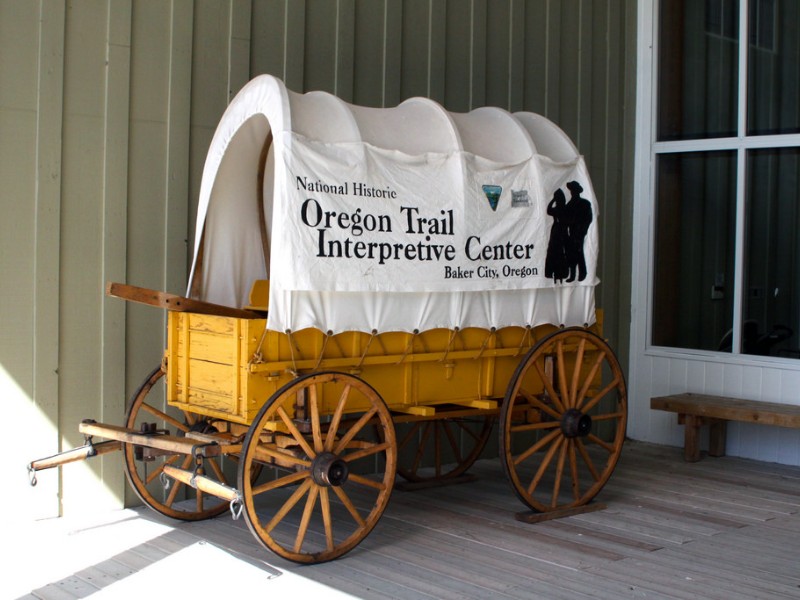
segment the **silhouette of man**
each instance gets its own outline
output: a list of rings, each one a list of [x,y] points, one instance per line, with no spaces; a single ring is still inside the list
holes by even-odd
[[[568,229],[567,256],[569,267],[569,275],[566,281],[571,283],[577,277],[579,281],[583,281],[587,275],[587,270],[584,252],[584,241],[593,217],[591,203],[579,195],[583,190],[582,186],[576,181],[571,181],[566,185],[571,194],[570,199],[567,203],[564,212]]]

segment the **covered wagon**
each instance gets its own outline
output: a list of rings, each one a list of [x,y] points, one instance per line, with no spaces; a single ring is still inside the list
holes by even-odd
[[[598,242],[598,206],[583,159],[565,133],[542,116],[487,107],[461,114],[449,112],[430,99],[414,98],[387,109],[354,106],[324,92],[292,93],[280,80],[264,74],[247,84],[226,109],[211,143],[201,184],[193,262],[186,297],[110,283],[109,294],[168,308],[168,346],[161,361],[131,400],[124,426],[83,422],[87,447],[30,464],[30,472],[121,447],[129,481],[144,502],[164,515],[193,520],[216,516],[229,509],[243,515],[255,537],[278,554],[296,562],[322,562],[343,555],[366,537],[384,512],[397,480],[430,486],[459,480],[484,450],[497,421],[500,461],[514,492],[528,508],[548,514],[587,505],[607,481],[620,456],[626,426],[626,389],[619,363],[602,337],[594,299]]]

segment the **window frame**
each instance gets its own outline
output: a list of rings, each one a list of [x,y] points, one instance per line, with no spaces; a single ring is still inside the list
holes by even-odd
[[[790,148],[800,147],[800,133],[747,135],[748,101],[749,17],[750,0],[739,0],[739,31],[737,105],[737,135],[729,137],[658,141],[659,61],[659,9],[661,0],[640,0],[639,21],[640,48],[646,46],[650,51],[649,60],[642,60],[637,70],[639,92],[637,102],[638,148],[635,171],[640,174],[634,187],[637,196],[646,198],[645,214],[647,219],[646,239],[640,239],[638,234],[634,233],[634,248],[642,248],[647,280],[644,302],[637,302],[635,290],[632,304],[645,307],[644,350],[646,355],[684,358],[695,357],[723,362],[742,363],[766,362],[800,366],[799,358],[772,356],[759,356],[741,353],[741,345],[745,284],[745,232],[748,152],[752,150]],[[709,151],[732,151],[736,153],[735,239],[732,325],[733,335],[733,350],[728,352],[661,346],[652,344],[654,293],[657,183],[656,176],[658,155]],[[633,276],[643,272],[635,259]]]

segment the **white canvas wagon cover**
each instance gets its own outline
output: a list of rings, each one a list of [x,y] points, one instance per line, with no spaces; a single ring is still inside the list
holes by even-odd
[[[584,161],[563,131],[540,115],[488,107],[452,114],[430,99],[412,98],[391,109],[353,106],[326,92],[293,93],[276,77],[261,75],[246,85],[228,106],[213,137],[202,176],[189,297],[235,307],[246,306],[253,280],[270,279],[268,329],[283,331],[313,327],[326,331],[420,331],[437,328],[532,326],[543,324],[581,325],[593,323],[598,241],[598,207]]]

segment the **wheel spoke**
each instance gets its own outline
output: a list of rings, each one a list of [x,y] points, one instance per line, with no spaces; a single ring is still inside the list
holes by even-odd
[[[441,441],[439,431],[441,424],[439,421],[434,421],[434,460],[435,476],[438,478],[441,474],[441,466],[442,462],[441,451]]]
[[[563,436],[557,438],[555,442],[553,443],[543,459],[539,467],[535,476],[528,487],[528,493],[532,494],[537,487],[547,469],[555,454],[565,439]]]
[[[286,501],[269,522],[264,529],[268,533],[272,531],[286,516],[291,510],[309,490],[313,486],[313,481],[309,478],[304,481]]]
[[[300,471],[260,485],[252,489],[252,495],[257,496],[264,493],[290,485],[302,480],[310,477],[310,471]]]
[[[165,502],[166,506],[171,507],[175,501],[176,498],[179,491],[184,485],[183,483],[177,480],[174,480],[174,483],[167,498]],[[181,466],[182,469],[187,470],[191,466],[192,460],[192,456],[186,456]]]
[[[294,438],[300,445],[310,458],[316,458],[316,453],[309,445],[303,436],[282,406],[279,406],[276,411]]]
[[[332,488],[338,497],[360,528],[365,526],[365,522],[352,502],[343,489],[339,486],[335,486]]]
[[[587,440],[591,441],[596,444],[600,446],[610,453],[612,453],[615,451],[615,447],[611,444],[610,444],[599,438],[595,434],[590,434],[587,436]]]
[[[581,409],[584,413],[588,412],[598,404],[607,394],[618,386],[619,382],[619,377],[615,377],[612,381],[595,396]]]
[[[559,338],[556,344],[557,356],[556,367],[560,391],[560,397],[565,408],[570,408],[570,402],[569,391],[567,383],[566,364],[564,354],[563,341]]]
[[[341,454],[343,450],[356,434],[360,432],[377,412],[377,408],[373,406],[370,411],[364,414],[347,432],[339,441],[334,451],[334,454]]]
[[[178,460],[179,455],[173,455],[168,458],[164,463],[165,464],[160,465],[150,473],[149,473],[145,479],[145,483],[149,484],[159,476],[163,471],[164,466],[168,464],[172,464]]]
[[[528,403],[530,405],[534,408],[537,408],[545,412],[556,420],[560,420],[561,414],[552,408],[548,406],[543,402],[535,396],[527,393],[527,392],[520,391],[520,395],[522,395]]]
[[[565,462],[569,443],[562,443],[560,449],[556,472],[553,492],[551,504],[551,508],[555,508],[558,504],[558,500]]]
[[[534,361],[533,365],[537,372],[548,396],[556,407],[556,411],[548,408],[544,410],[556,418],[559,418],[559,412],[563,413],[566,409],[561,400],[553,385],[550,377],[546,374],[539,361]]]
[[[297,535],[295,540],[294,551],[298,553],[301,551],[303,543],[313,511],[319,491],[319,487],[315,485],[312,485],[307,498]]]
[[[572,486],[573,496],[577,502],[580,498],[580,485],[576,453],[575,448],[576,444],[574,439],[568,440],[569,454],[569,463],[572,480]]]
[[[151,414],[157,418],[163,420],[182,432],[189,432],[189,426],[177,420],[166,413],[147,403],[142,403],[140,409]]]
[[[582,386],[576,402],[576,407],[584,412],[588,412],[586,408],[582,406],[587,393],[596,376],[598,371],[606,357],[605,351],[600,351],[588,374],[587,375]]]
[[[348,481],[356,483],[382,491],[386,489],[386,485],[381,481],[376,481],[360,475],[350,473]]]
[[[361,450],[343,455],[341,458],[347,462],[353,462],[368,456],[373,456],[390,448],[390,444],[388,443],[375,444]]]
[[[456,458],[457,462],[462,462],[461,450],[457,441],[455,438],[454,434],[446,421],[442,421],[441,425],[444,430],[448,440],[450,446]]]
[[[316,385],[312,385],[308,387],[309,409],[311,414],[312,432],[315,453],[321,453],[324,449],[324,442],[321,431],[320,422],[320,417],[318,404],[317,389]]]
[[[403,437],[399,442],[398,445],[399,448],[404,448],[411,439],[414,434],[418,432],[423,423],[419,421],[415,423],[410,429]]]
[[[576,444],[579,452],[583,460],[590,472],[595,481],[599,481],[600,477],[582,441],[578,439],[574,439]]]
[[[277,459],[275,460],[281,467],[294,466],[298,466],[310,468],[312,462],[297,457],[293,454],[282,451],[272,444],[260,444],[254,451],[254,458],[265,463],[269,463],[271,458]]]
[[[427,421],[426,423],[419,443],[412,463],[411,470],[414,474],[418,471],[421,461],[426,449],[432,425],[432,421]]]
[[[598,421],[618,419],[624,417],[624,412],[616,412],[614,413],[610,413],[598,415],[592,415],[591,417],[593,422]]]
[[[324,487],[320,487],[320,501],[326,540],[326,550],[330,552],[334,550],[334,543],[332,523],[330,508],[330,502],[328,488]]]
[[[336,436],[343,413],[346,402],[351,390],[351,386],[348,382],[344,388],[337,403],[328,431],[325,443],[325,450],[329,452],[333,449],[334,444],[336,440]]]
[[[476,441],[480,440],[480,436],[474,431],[467,426],[467,422],[460,420],[451,421],[456,424],[460,429],[471,437]]]
[[[219,462],[213,459],[204,461],[204,463],[210,464],[212,470],[219,481],[226,484],[228,483],[227,479],[222,471]]]
[[[586,338],[581,338],[577,351],[570,390],[570,395],[569,404],[572,408],[577,406],[577,396],[580,373],[583,365],[583,360],[586,343]]]
[[[546,422],[541,422],[521,425],[510,427],[509,431],[513,433],[518,433],[526,431],[549,429],[560,428],[560,422],[556,421],[548,421]]]
[[[551,432],[534,444],[524,452],[514,458],[514,465],[519,465],[533,454],[551,442],[557,437],[561,435],[560,429]]]

